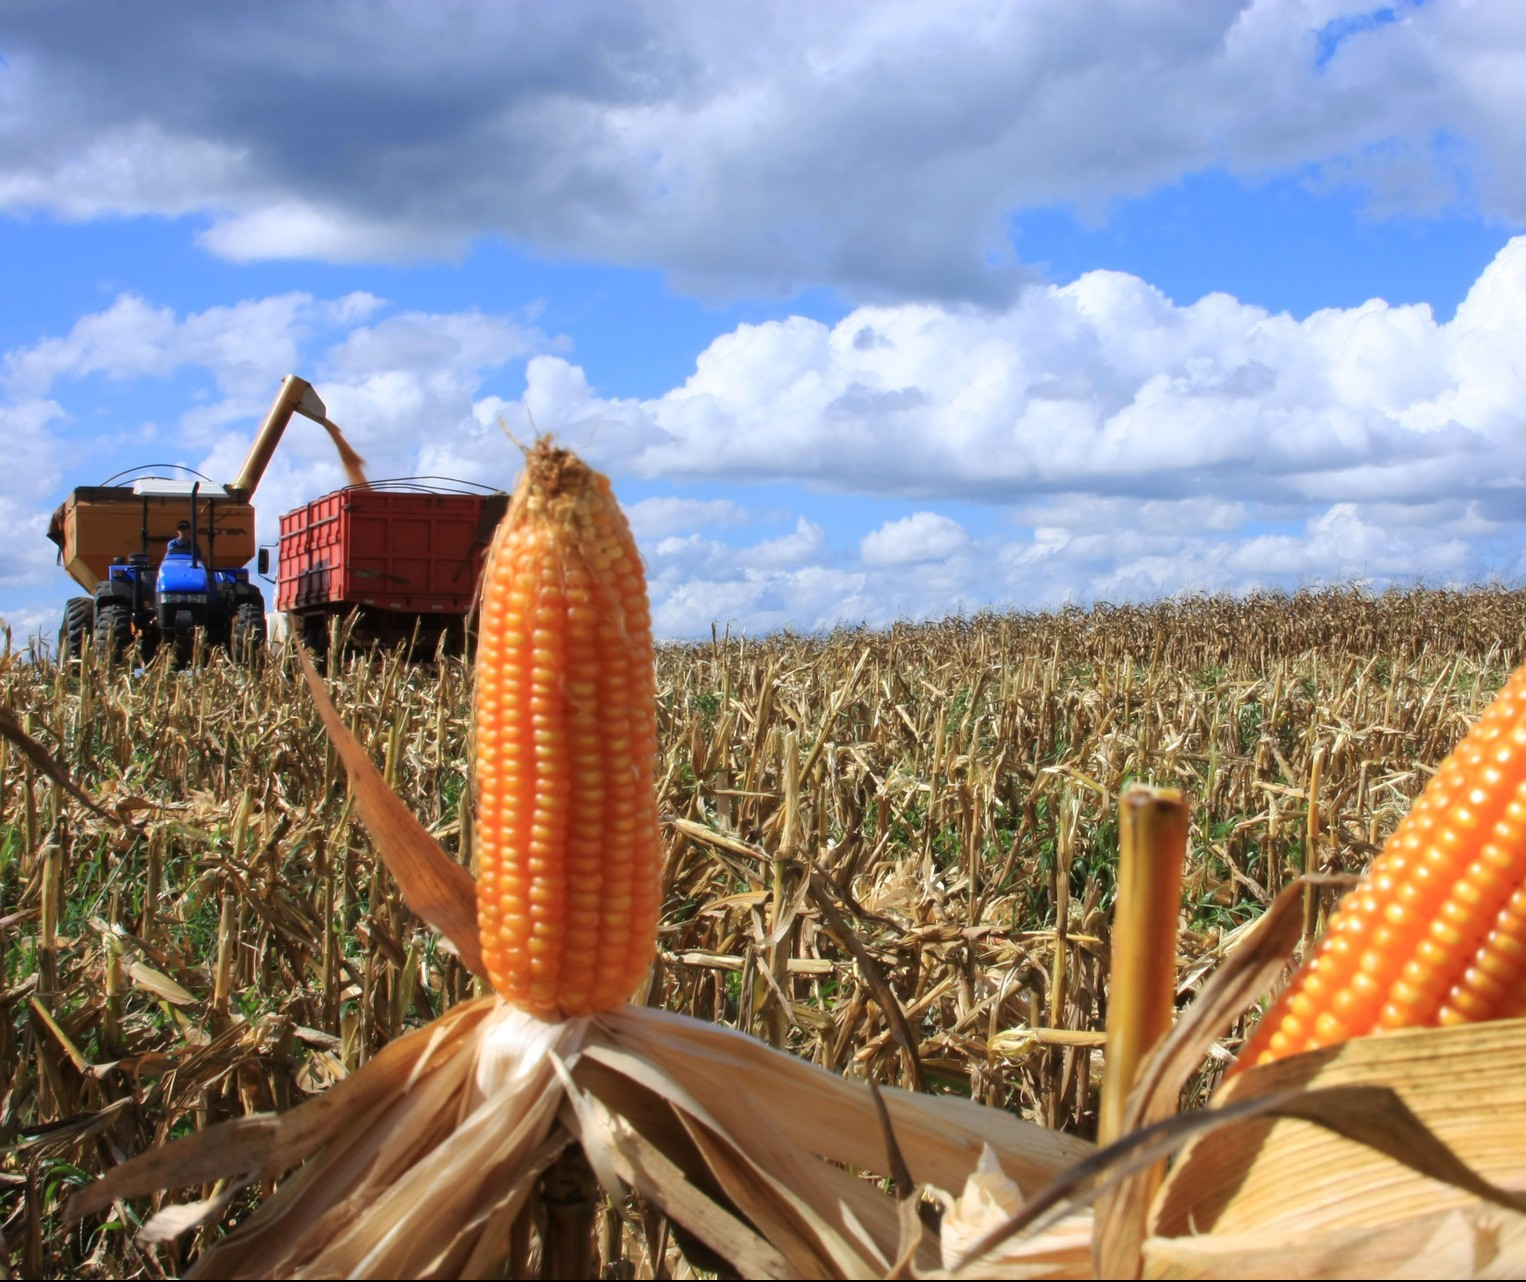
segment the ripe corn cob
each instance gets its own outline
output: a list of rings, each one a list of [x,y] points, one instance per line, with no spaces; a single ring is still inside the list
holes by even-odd
[[[656,751],[655,683],[649,607],[640,557],[607,478],[543,439],[529,452],[525,471],[491,548],[484,577],[475,698],[478,914],[484,960],[494,988],[515,1006],[549,1017],[595,1013],[624,1003],[640,983],[654,956],[659,900],[660,857],[653,775]]]
[[[1267,1013],[1240,1055],[1241,1068],[1383,1030],[1470,1022],[1526,1014],[1526,670],[1517,672],[1433,777],[1358,886],[1343,898],[1318,948]]]

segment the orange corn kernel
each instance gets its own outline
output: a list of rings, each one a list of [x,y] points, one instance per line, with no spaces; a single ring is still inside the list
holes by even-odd
[[[660,892],[660,852],[654,784],[656,721],[653,645],[644,571],[630,530],[606,477],[542,438],[528,454],[526,469],[493,542],[484,574],[475,693],[478,914],[483,955],[493,987],[513,1005],[549,1017],[595,1013],[623,1004],[640,984],[654,956]]]
[[[1363,881],[1343,898],[1320,944],[1247,1041],[1236,1067],[1247,1067],[1378,1031],[1498,1018],[1526,1011],[1526,670],[1517,672],[1439,769],[1376,858]]]

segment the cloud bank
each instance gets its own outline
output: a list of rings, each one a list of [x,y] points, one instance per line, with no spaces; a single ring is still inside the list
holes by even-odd
[[[883,622],[997,605],[1026,607],[1358,579],[1368,582],[1518,580],[1526,570],[1526,376],[1526,237],[1509,242],[1445,323],[1423,306],[1366,305],[1293,319],[1215,294],[1183,307],[1134,276],[1095,271],[1066,286],[1033,286],[1002,310],[922,303],[863,305],[832,326],[802,317],[734,328],[699,353],[690,378],[646,401],[600,396],[557,336],[540,332],[529,315],[404,312],[373,296],[285,295],[184,315],[132,296],[4,358],[0,423],[28,468],[0,474],[0,509],[22,533],[0,552],[0,582],[15,592],[59,578],[24,534],[79,476],[65,429],[102,382],[125,387],[190,371],[213,392],[185,392],[161,429],[209,476],[233,476],[260,414],[289,366],[309,374],[377,476],[442,472],[502,485],[512,481],[515,454],[501,431],[549,430],[611,472],[626,493],[652,578],[656,623],[669,636],[704,635],[713,621],[756,630]],[[342,482],[325,439],[293,428],[259,497],[267,538],[280,511]]]
[[[1517,238],[1483,272],[1450,322],[1438,322],[1426,305],[1328,309],[1299,320],[1216,294],[1182,307],[1136,277],[1114,272],[1089,272],[1071,285],[1033,287],[1001,313],[918,304],[858,308],[834,326],[802,317],[734,330],[711,343],[686,383],[651,401],[600,399],[570,362],[550,354],[530,359],[526,397],[538,425],[643,476],[807,482],[828,489],[1032,507],[1041,498],[1082,494],[1147,501],[1193,500],[1193,521],[1243,521],[1247,503],[1272,516],[1302,504],[1352,502],[1426,509],[1437,500],[1504,520],[1516,507],[1524,462],[1526,238]]]

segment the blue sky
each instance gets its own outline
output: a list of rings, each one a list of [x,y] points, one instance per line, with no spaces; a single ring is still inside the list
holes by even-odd
[[[18,634],[51,633],[71,588],[42,533],[67,490],[140,462],[176,461],[230,479],[283,373],[311,379],[376,475],[444,474],[509,486],[517,457],[499,428],[550,430],[611,474],[639,532],[659,631],[670,637],[938,617],[952,612],[1340,582],[1457,584],[1526,576],[1526,237],[1526,7],[1442,0],[1383,6],[1327,0],[959,0],[837,6],[766,0],[739,10],[673,0],[557,4],[162,3],[149,9],[23,0],[0,9],[0,425],[13,462],[0,476],[0,614]],[[263,537],[273,541],[279,513],[343,482],[327,440],[299,419],[257,495]]]

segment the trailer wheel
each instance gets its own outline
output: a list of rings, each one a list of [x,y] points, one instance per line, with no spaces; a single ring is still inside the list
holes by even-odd
[[[88,597],[76,597],[70,599],[66,604],[59,640],[59,656],[61,660],[79,659],[83,654],[91,637],[94,621],[94,600]]]
[[[247,665],[253,665],[258,661],[265,648],[267,636],[264,612],[256,603],[246,602],[238,607],[231,625],[229,636],[230,652],[234,659]]]
[[[309,614],[301,617],[300,624],[302,642],[319,666],[321,671],[326,671],[326,663],[330,640],[329,623],[328,616],[323,614]]]
[[[109,664],[119,661],[127,649],[131,638],[130,620],[127,609],[118,605],[106,605],[94,611],[94,641],[98,658],[102,663]]]

